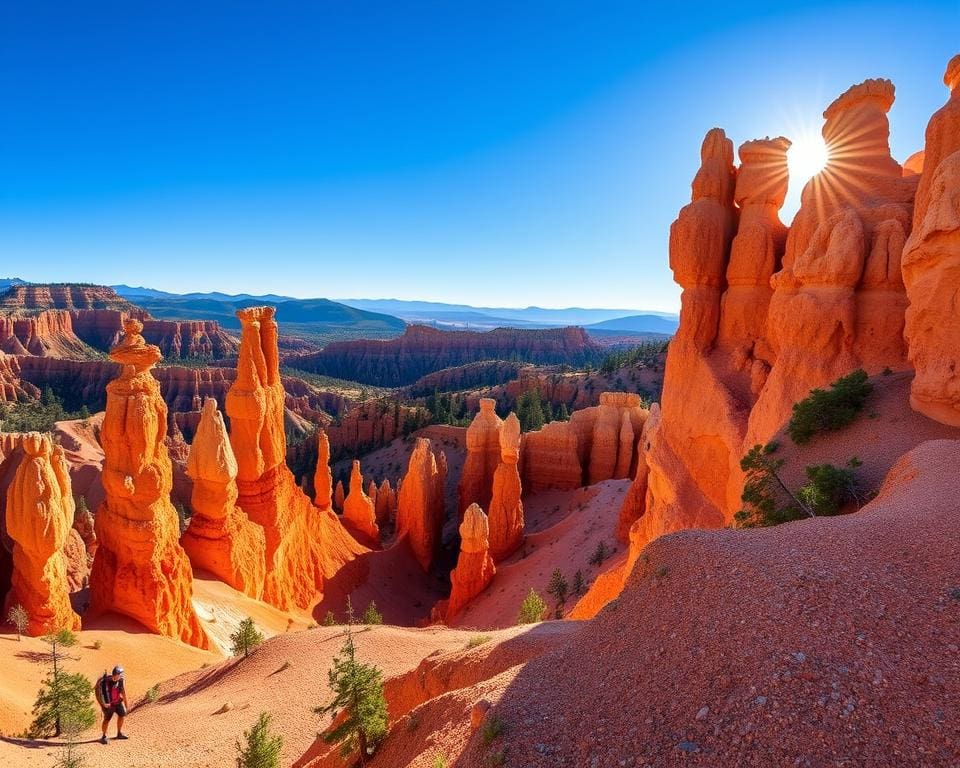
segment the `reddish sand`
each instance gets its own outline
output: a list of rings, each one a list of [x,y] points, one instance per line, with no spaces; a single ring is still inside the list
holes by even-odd
[[[526,541],[515,555],[498,565],[492,583],[453,620],[453,627],[488,629],[515,625],[521,603],[531,588],[536,589],[548,604],[551,616],[557,603],[546,591],[553,570],[559,567],[571,588],[571,596],[566,599],[565,612],[571,610],[577,598],[572,595],[574,573],[581,570],[586,587],[600,573],[615,566],[620,547],[614,536],[619,508],[630,480],[613,480],[568,492],[550,491],[524,498]],[[599,568],[589,562],[600,541],[605,542],[611,557]]]
[[[130,635],[131,644],[144,652],[140,660],[127,663],[132,699],[138,701],[125,728],[131,740],[103,746],[94,742],[94,729],[85,735],[82,751],[97,768],[150,768],[175,765],[184,768],[220,768],[234,764],[234,743],[264,710],[273,714],[273,730],[285,737],[281,765],[303,765],[327,747],[314,744],[316,733],[330,722],[312,713],[312,708],[328,702],[327,672],[345,637],[341,627],[322,627],[274,637],[248,659],[229,659],[177,677],[160,685],[158,698],[153,704],[140,700],[144,689],[133,682],[143,674],[143,663],[163,663],[173,670],[181,659],[163,658],[159,645],[193,654],[193,667],[211,656],[183,645],[149,635]],[[381,668],[386,677],[410,672],[427,656],[442,660],[437,654],[456,653],[453,672],[461,674],[459,661],[473,634],[437,628],[419,630],[382,626],[356,631],[358,657]],[[528,659],[550,646],[544,640],[499,649],[499,642],[527,631],[527,627],[493,634],[488,645],[469,651],[485,661],[465,665],[467,683],[483,677],[488,666],[499,671],[504,665]],[[59,752],[57,740],[29,743],[6,739],[0,742],[0,765],[51,767]],[[392,697],[408,708],[419,701],[415,688],[405,681],[394,685]],[[116,643],[115,633],[106,636],[104,643]],[[409,690],[402,700],[398,692]]]
[[[487,767],[491,755],[502,749],[510,766],[859,766],[957,766],[960,747],[960,530],[955,501],[960,490],[960,441],[927,441],[896,464],[877,499],[857,515],[803,521],[759,531],[687,531],[664,537],[648,546],[621,597],[602,611],[565,646],[496,681],[500,701],[493,711],[504,724],[502,735],[487,746],[475,735],[456,765],[463,768]],[[458,745],[460,736],[433,733],[442,744]]]

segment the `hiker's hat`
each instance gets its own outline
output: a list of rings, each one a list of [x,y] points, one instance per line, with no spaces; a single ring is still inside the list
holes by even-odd
[[[115,675],[122,675],[124,672],[123,667],[118,665],[113,668],[112,674]]]

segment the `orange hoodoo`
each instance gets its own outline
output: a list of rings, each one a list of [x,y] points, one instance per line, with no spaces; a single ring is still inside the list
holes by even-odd
[[[521,483],[518,468],[521,426],[515,413],[511,413],[503,423],[499,431],[500,463],[493,476],[492,494],[489,519],[489,540],[491,556],[498,562],[514,552],[522,543],[524,535],[524,515],[521,497]]]
[[[107,406],[100,436],[105,455],[102,479],[106,497],[94,518],[98,544],[90,579],[91,608],[95,613],[112,610],[135,618],[153,632],[173,637],[203,649],[210,644],[192,605],[192,570],[186,554],[179,543],[179,518],[170,500],[172,469],[165,442],[168,412],[151,369],[162,358],[158,347],[146,344],[141,334],[142,322],[128,318],[124,323],[125,337],[110,353],[110,358],[122,365],[121,375],[107,386]]]
[[[956,203],[960,182],[960,54],[948,63],[944,81],[951,92],[948,102],[932,116],[927,128],[923,172],[918,187],[913,220],[914,228],[904,248],[903,276],[910,304],[906,316],[905,334],[909,342],[909,356],[916,370],[911,391],[911,406],[928,417],[950,425],[960,426],[960,330],[956,321],[955,300],[960,275],[960,214]]]
[[[397,540],[406,537],[414,554],[424,571],[429,571],[445,516],[444,497],[445,455],[441,452],[439,461],[433,454],[430,440],[426,438],[417,438],[414,449],[410,456],[407,473],[404,477],[398,493]]]
[[[318,429],[318,456],[314,479],[314,504],[321,509],[331,509],[333,502],[333,492],[332,475],[329,467],[330,453],[329,439],[324,429]]]
[[[249,520],[247,516],[236,504],[238,493],[236,484],[237,464],[229,440],[223,418],[214,399],[208,398],[205,402],[187,462],[187,474],[193,481],[192,501],[193,513],[190,523],[182,538],[182,544],[194,566],[208,571],[237,590],[257,599],[262,597],[265,574],[265,538],[262,528]]]
[[[461,540],[460,552],[456,566],[450,574],[452,588],[445,612],[445,620],[449,622],[475,597],[481,593],[491,582],[496,570],[490,551],[489,538],[490,530],[487,516],[478,505],[473,504],[468,507],[459,528]]]
[[[251,520],[263,528],[266,540],[264,600],[282,609],[310,607],[322,592],[324,582],[365,549],[348,534],[331,509],[317,509],[297,485],[285,462],[286,446],[284,427],[284,392],[280,376],[277,339],[278,331],[273,307],[249,307],[236,312],[242,327],[236,379],[227,395],[226,408],[231,423],[230,440],[237,463],[238,504]]]
[[[496,400],[488,398],[481,398],[479,410],[467,430],[466,437],[466,446],[467,452],[458,487],[459,507],[458,511],[461,516],[471,503],[477,503],[483,508],[489,508],[494,473],[500,463],[500,440],[499,435],[502,422],[495,412]]]
[[[80,630],[80,618],[71,608],[64,547],[71,532],[75,510],[68,470],[61,448],[53,448],[50,436],[32,432],[23,436],[21,443],[24,454],[6,495],[6,530],[14,543],[12,585],[7,605],[21,604],[29,616],[27,634],[36,636],[65,629]]]
[[[375,508],[375,503],[363,490],[363,480],[359,460],[354,460],[352,464],[349,491],[344,503],[343,520],[371,543],[375,544],[379,542],[379,530],[376,519]]]

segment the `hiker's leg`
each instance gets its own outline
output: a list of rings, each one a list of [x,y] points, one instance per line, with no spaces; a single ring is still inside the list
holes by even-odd
[[[119,735],[122,731],[123,724],[125,719],[124,715],[118,713],[117,718],[117,734]]]
[[[102,709],[103,718],[102,727],[102,734],[106,737],[108,726],[113,714],[112,709]]]

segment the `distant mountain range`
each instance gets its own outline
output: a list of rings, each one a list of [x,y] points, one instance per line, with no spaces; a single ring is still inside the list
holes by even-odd
[[[277,306],[277,319],[283,324],[286,333],[327,341],[338,338],[392,338],[401,334],[407,324],[424,324],[439,328],[483,331],[501,327],[524,328],[547,328],[579,326],[599,335],[635,335],[655,334],[672,335],[677,330],[678,318],[677,314],[620,309],[586,308],[576,307],[553,309],[532,306],[524,308],[486,307],[436,302],[389,299],[302,299],[276,294],[228,294],[220,292],[195,292],[180,294],[143,287],[135,287],[121,284],[111,286],[118,294],[148,311],[157,318],[182,320],[191,319],[216,320],[227,330],[240,328],[234,312],[240,308],[265,303]],[[28,282],[18,278],[0,278],[0,291]]]
[[[533,306],[524,308],[476,307],[470,305],[390,299],[337,299],[341,303],[360,309],[387,313],[402,318],[408,322],[463,329],[486,330],[498,327],[541,328],[579,326],[598,331],[616,331],[620,333],[653,333],[674,334],[678,324],[677,314],[650,312],[640,313],[636,310],[620,309],[580,308],[550,309]]]

